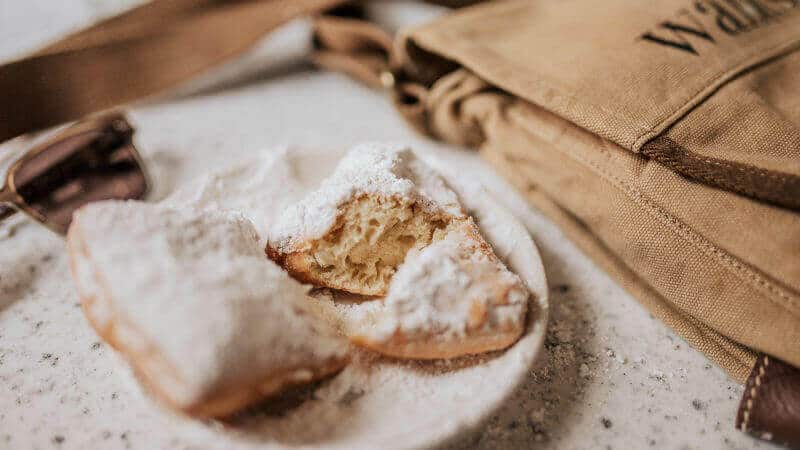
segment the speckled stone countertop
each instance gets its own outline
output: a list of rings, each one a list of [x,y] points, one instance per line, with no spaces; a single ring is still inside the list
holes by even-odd
[[[131,117],[138,129],[137,142],[159,181],[156,197],[210,169],[273,144],[340,146],[367,140],[396,140],[480,170],[531,230],[543,256],[551,291],[552,318],[546,343],[546,357],[510,400],[478,429],[458,437],[451,448],[666,449],[718,449],[775,448],[735,431],[733,421],[742,388],[647,312],[576,249],[551,223],[529,208],[508,186],[494,178],[474,154],[433,143],[410,132],[382,95],[363,88],[340,75],[317,72],[297,60],[308,30],[298,23],[269,39],[252,54],[179,94],[132,108]],[[147,413],[147,401],[122,373],[120,359],[87,327],[69,279],[63,240],[48,231],[19,218],[0,226],[0,449],[57,448],[83,449],[92,448],[114,449],[197,448]],[[93,0],[30,0],[0,4],[0,59],[9,59],[71,29],[123,7],[128,2]],[[5,144],[0,155],[7,161],[22,143]]]

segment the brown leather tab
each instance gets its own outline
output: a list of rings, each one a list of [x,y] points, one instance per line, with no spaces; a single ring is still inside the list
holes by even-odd
[[[800,370],[768,355],[760,355],[745,386],[745,391],[737,414],[736,427],[760,438],[796,448],[800,448]]]
[[[790,174],[705,156],[698,156],[668,137],[660,136],[650,141],[641,148],[642,153],[664,165],[689,178],[714,186],[760,200],[791,209],[800,210],[800,179]]]

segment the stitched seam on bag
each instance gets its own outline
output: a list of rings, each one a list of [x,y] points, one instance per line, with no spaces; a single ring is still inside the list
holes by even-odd
[[[723,250],[701,237],[687,225],[659,208],[636,189],[626,185],[626,183],[615,176],[605,171],[596,163],[586,162],[600,174],[610,178],[614,182],[619,183],[617,188],[623,191],[636,202],[645,206],[649,213],[674,226],[673,231],[681,232],[686,240],[709,252],[730,268],[733,273],[740,274],[750,281],[754,282],[759,286],[782,299],[794,309],[800,306],[797,302],[758,274],[754,272]],[[779,306],[786,308],[786,306],[775,302],[771,297],[767,297]]]
[[[766,372],[766,368],[769,364],[769,358],[765,354],[759,362],[757,373],[754,380],[754,385],[752,386],[746,391],[745,408],[743,412],[743,416],[741,426],[741,430],[744,432],[748,432],[748,427],[754,404],[757,399],[757,395],[762,385],[762,379],[766,380],[765,374]]]
[[[655,301],[661,304],[660,306],[669,310],[677,316],[700,337],[693,347],[705,353],[702,347],[709,344],[717,353],[717,357],[711,357],[721,365],[721,361],[726,361],[737,367],[733,368],[724,367],[730,374],[736,373],[740,370],[747,371],[753,364],[747,359],[743,359],[733,352],[724,347],[718,340],[719,337],[732,340],[736,344],[752,351],[745,346],[724,335],[674,304],[666,300],[664,296],[647,281],[633,271],[628,264],[602,242],[599,237],[587,228],[587,232],[591,234],[592,238],[597,241],[596,245],[601,246],[603,250],[609,252],[627,270],[631,271],[639,282],[656,292],[658,297]],[[559,209],[574,220],[583,222],[569,210],[560,204],[553,196],[543,193]],[[522,156],[505,153],[505,155],[513,157],[515,161],[520,161],[528,165],[534,165],[534,162]],[[690,345],[692,338],[688,337],[691,333],[684,333],[673,327]],[[618,281],[624,289],[630,293],[622,281]],[[506,166],[513,173],[514,166]],[[662,318],[662,322],[668,322],[667,318]],[[576,242],[577,246],[583,250],[582,246]],[[650,311],[658,317],[658,312]],[[503,160],[499,164],[508,164]],[[596,259],[589,254],[592,260]],[[634,298],[638,297],[631,293]]]
[[[675,111],[656,119],[656,123],[646,132],[636,138],[632,150],[637,151],[648,141],[662,133],[668,128],[679,121],[725,86],[734,81],[748,71],[760,65],[768,63],[775,59],[780,59],[800,49],[800,38],[796,38],[764,49],[757,48],[747,56],[743,62],[723,72],[716,76],[693,94],[688,96]]]
[[[780,307],[788,310],[792,315],[800,316],[795,310],[800,308],[800,303],[790,297],[779,288],[753,271],[735,258],[700,236],[687,225],[664,211],[642,193],[595,163],[584,160],[569,150],[559,150],[574,160],[592,169],[632,200],[644,207],[649,214],[656,217],[667,224],[673,231],[684,237],[685,240],[704,250],[720,262],[744,282],[755,282],[757,286],[782,299],[791,307],[777,302],[772,296],[766,296],[770,301]]]

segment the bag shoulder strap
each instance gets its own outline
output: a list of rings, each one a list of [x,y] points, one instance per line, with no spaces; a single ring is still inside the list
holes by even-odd
[[[162,92],[246,51],[268,33],[293,19],[316,15],[347,4],[349,0],[155,0],[67,36],[26,57],[0,65],[0,143],[22,134],[77,119],[83,116]],[[363,20],[330,17],[318,23],[319,36],[325,36],[327,44],[336,44],[311,56],[313,60],[324,66],[349,73],[373,86],[386,85],[390,79],[387,73],[392,44],[391,36]],[[430,3],[461,7],[477,0],[426,0]]]
[[[344,3],[346,0],[259,0],[224,1],[214,0],[156,0],[66,37],[29,56],[0,66],[0,142],[25,133],[76,119],[86,115],[164,91],[248,49],[267,33],[295,18],[315,14]]]

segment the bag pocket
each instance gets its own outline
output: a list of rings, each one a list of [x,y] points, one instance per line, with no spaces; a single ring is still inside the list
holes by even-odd
[[[426,79],[435,79],[430,68],[452,69],[453,63],[467,68],[489,83],[560,116],[631,151],[643,153],[691,179],[793,209],[800,209],[800,77],[796,76],[800,67],[800,3],[796,0],[720,0],[641,2],[633,0],[538,2],[521,0],[491,3],[460,11],[406,33],[401,46],[405,67]]]

